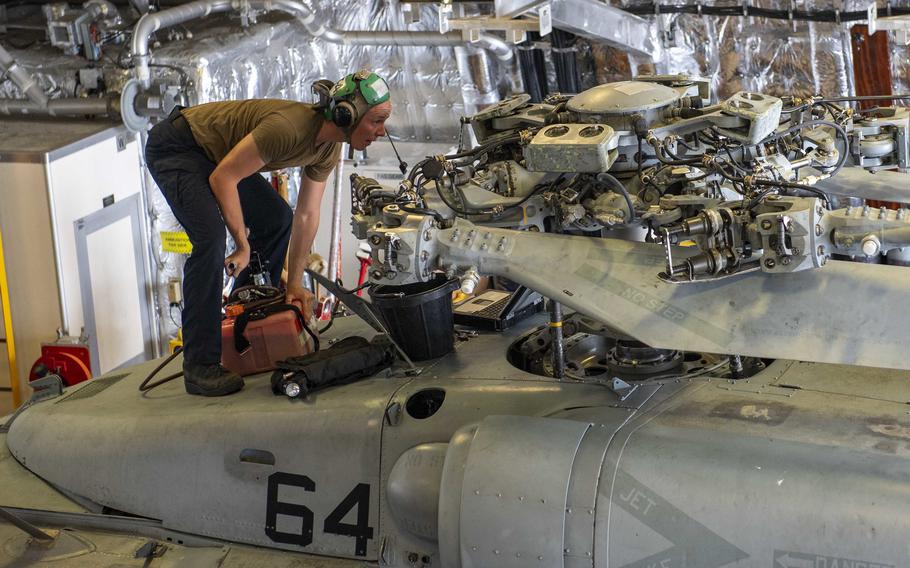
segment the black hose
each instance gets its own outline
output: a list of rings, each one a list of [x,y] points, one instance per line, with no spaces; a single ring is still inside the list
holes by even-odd
[[[335,318],[340,309],[341,302],[336,298],[330,314],[330,318],[328,322],[325,327],[319,330],[319,334],[321,335],[328,331],[332,327]]]
[[[636,217],[632,200],[625,186],[609,173],[601,173],[596,176],[598,181],[605,181],[620,193],[623,195],[630,211],[630,218],[628,222],[633,222]]]
[[[414,185],[418,185],[414,183],[415,179],[418,174],[422,169],[424,165],[435,158],[428,157],[414,165],[408,175],[408,180]]]
[[[808,185],[791,182],[781,182],[769,180],[753,180],[751,184],[758,186],[782,187],[784,188],[797,189],[809,192],[821,198],[825,203],[827,210],[831,207],[830,198],[827,193],[817,188]]]
[[[737,164],[729,148],[727,147],[723,147],[726,153],[730,160],[730,165],[734,167],[734,169],[744,173],[750,173],[748,169],[744,167],[739,164]]]
[[[445,222],[445,217],[437,211],[423,208],[407,206],[408,205],[400,205],[400,208],[404,211],[411,213],[425,215],[431,215],[436,221],[441,222]]]
[[[473,156],[486,151],[493,147],[512,143],[520,141],[521,137],[517,134],[483,144],[474,148],[470,149],[454,154],[443,156],[447,160],[452,160],[469,156]]]
[[[149,381],[153,378],[179,354],[182,352],[182,347],[177,347],[175,351],[149,373],[137,389],[141,392],[146,392],[161,385],[178,378],[183,375],[183,371],[171,374],[153,383],[149,384]]]
[[[663,163],[669,165],[677,166],[682,165],[693,165],[701,162],[701,158],[675,159],[667,159],[661,152],[665,150],[663,142],[654,138],[649,141],[650,145],[654,148],[657,159]]]
[[[367,197],[369,199],[381,198],[385,198],[393,200],[393,201],[399,197],[399,195],[393,192],[385,190],[370,190]]]
[[[637,165],[637,175],[640,181],[642,178],[642,168],[643,164],[642,147],[642,137],[637,135],[637,153],[636,157]]]

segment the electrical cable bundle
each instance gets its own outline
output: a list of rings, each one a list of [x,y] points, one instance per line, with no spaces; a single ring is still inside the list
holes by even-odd
[[[558,91],[562,93],[578,93],[581,89],[575,51],[575,35],[562,30],[555,29],[550,33],[550,38]]]
[[[625,7],[624,11],[640,16],[670,14],[688,14],[706,16],[731,17],[757,17],[793,21],[827,22],[836,23],[865,21],[870,17],[867,10],[846,11],[834,10],[792,10],[763,8],[747,4],[739,5],[711,5],[698,3],[690,4],[664,4],[649,2],[640,4]],[[910,8],[892,6],[888,4],[883,8],[878,11],[889,16],[900,16],[910,14]]]
[[[519,66],[526,93],[530,95],[532,103],[541,103],[549,91],[546,73],[546,65],[543,53],[534,44],[540,41],[540,36],[535,32],[528,32],[528,40],[517,46]]]

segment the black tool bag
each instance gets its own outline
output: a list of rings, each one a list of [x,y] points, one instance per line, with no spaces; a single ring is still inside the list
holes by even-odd
[[[354,336],[339,341],[327,349],[277,362],[277,368],[271,376],[272,391],[276,394],[284,394],[284,386],[290,381],[297,383],[300,387],[300,396],[304,397],[310,392],[330,386],[347,384],[372,375],[391,366],[393,359],[392,347],[386,336],[378,336],[371,342],[362,337]]]

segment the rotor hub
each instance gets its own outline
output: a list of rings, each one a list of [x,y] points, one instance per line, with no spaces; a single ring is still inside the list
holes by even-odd
[[[606,359],[606,365],[612,372],[623,375],[645,375],[670,371],[679,367],[683,361],[682,353],[677,350],[662,349],[654,348],[633,340],[618,340],[615,346],[610,350]]]

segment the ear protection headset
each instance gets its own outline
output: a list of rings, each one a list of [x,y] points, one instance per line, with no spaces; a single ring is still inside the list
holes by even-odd
[[[371,107],[386,101],[390,99],[390,92],[386,81],[374,73],[367,70],[362,70],[346,76],[335,84],[328,92],[328,99],[325,108],[325,118],[349,133]]]

